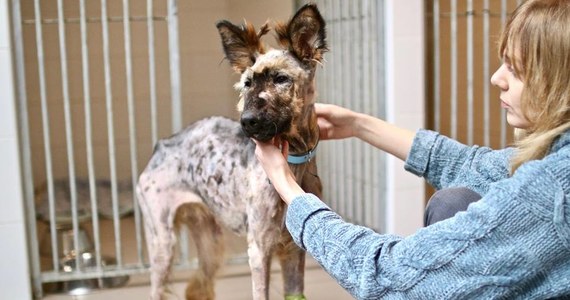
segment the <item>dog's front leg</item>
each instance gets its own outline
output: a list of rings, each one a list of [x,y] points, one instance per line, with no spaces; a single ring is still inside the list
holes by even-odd
[[[248,254],[252,280],[252,300],[265,300],[269,299],[269,283],[271,259],[271,246],[258,235],[253,234],[251,230],[248,234]]]
[[[282,237],[283,241],[279,245],[276,252],[280,262],[282,273],[284,291],[285,299],[293,299],[298,300],[305,299],[304,294],[304,280],[305,258],[305,251],[298,247],[293,241],[289,233],[285,231]]]

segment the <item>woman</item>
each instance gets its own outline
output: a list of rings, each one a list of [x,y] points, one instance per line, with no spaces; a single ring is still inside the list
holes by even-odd
[[[469,147],[431,131],[420,130],[415,134],[372,117],[332,105],[316,105],[322,139],[359,138],[405,161],[405,169],[424,178],[436,188],[466,187],[482,196],[466,210],[448,219],[424,228],[408,238],[379,234],[369,229],[344,222],[340,217],[313,195],[305,193],[296,183],[283,156],[287,151],[287,144],[282,145],[284,154],[272,143],[257,143],[256,154],[271,181],[285,202],[289,204],[286,223],[295,241],[306,250],[346,289],[358,299],[464,299],[475,298],[542,299],[570,296],[570,0],[528,0],[518,7],[509,20],[500,40],[500,54],[504,62],[490,80],[500,91],[501,106],[506,110],[508,123],[520,131],[515,147],[497,151],[482,147]]]

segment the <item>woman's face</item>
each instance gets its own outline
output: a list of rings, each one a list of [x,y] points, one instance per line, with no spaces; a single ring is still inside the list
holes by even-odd
[[[500,95],[501,105],[506,111],[507,122],[512,126],[516,128],[525,129],[529,128],[531,125],[530,121],[525,118],[521,108],[521,97],[524,86],[524,84],[521,80],[518,74],[516,74],[509,61],[505,59],[502,64],[493,75],[491,78],[491,82],[494,86],[498,87],[501,91]]]

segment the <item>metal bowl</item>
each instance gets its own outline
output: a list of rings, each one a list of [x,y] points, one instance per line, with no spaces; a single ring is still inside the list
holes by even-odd
[[[129,279],[129,275],[124,275],[122,276],[117,276],[74,280],[58,282],[53,283],[49,286],[45,286],[47,291],[55,293],[66,293],[72,295],[82,295],[87,294],[95,290],[99,289],[120,287],[126,285]],[[79,261],[81,270],[95,269],[97,266],[95,254],[88,252],[80,254]],[[73,272],[77,270],[77,268],[75,256],[70,256],[61,261],[60,269],[64,272]],[[101,261],[102,267],[115,264],[116,260],[112,257],[102,256]]]
[[[82,226],[79,227],[78,232],[78,244],[79,248],[75,250],[74,242],[75,236],[71,225],[60,225],[56,230],[56,240],[58,252],[57,254],[59,258],[73,257],[78,253],[84,253],[92,251],[94,248],[91,240],[87,233]],[[48,257],[52,256],[51,233],[49,230],[41,241],[40,251],[42,255]]]

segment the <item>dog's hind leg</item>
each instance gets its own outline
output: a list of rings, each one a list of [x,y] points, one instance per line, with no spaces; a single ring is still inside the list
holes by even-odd
[[[187,224],[192,238],[196,246],[199,267],[189,280],[186,289],[186,300],[214,300],[214,278],[218,270],[224,261],[224,238],[221,228],[213,216],[204,204],[197,203],[187,204],[182,206],[177,213],[176,222],[183,222]]]
[[[144,227],[150,266],[150,273],[151,287],[149,300],[158,300],[162,299],[166,290],[165,284],[166,284],[171,265],[175,240],[173,225],[169,220],[169,211],[167,206],[157,210],[153,204],[147,201],[154,199],[146,196],[140,185],[137,185],[137,196],[141,210],[144,216]]]
[[[150,276],[151,282],[150,299],[155,300],[163,299],[164,294],[166,291],[165,285],[167,282],[174,253],[174,247],[176,243],[176,233],[174,221],[177,208],[184,203],[195,202],[199,202],[202,200],[194,194],[183,190],[175,189],[168,185],[165,178],[169,178],[164,173],[148,171],[142,174],[139,179],[136,189],[138,202],[141,208],[144,218],[145,237],[147,245],[150,267]]]

